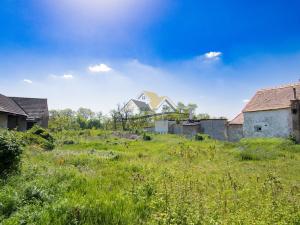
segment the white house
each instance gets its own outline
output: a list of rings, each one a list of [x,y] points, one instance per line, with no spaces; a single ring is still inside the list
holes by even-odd
[[[297,140],[300,140],[299,106],[300,100],[300,83],[293,84],[274,88],[259,90],[246,106],[243,111],[243,132],[245,137],[287,137],[291,135],[295,136]]]
[[[151,112],[155,113],[170,112],[175,112],[176,110],[176,106],[170,98],[166,96],[158,96],[156,93],[148,91],[143,91],[136,99],[132,99],[127,103],[125,107],[129,109],[134,113],[132,114],[138,114],[142,112]]]

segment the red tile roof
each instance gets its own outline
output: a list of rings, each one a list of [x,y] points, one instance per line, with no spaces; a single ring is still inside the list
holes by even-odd
[[[234,119],[229,122],[230,125],[242,125],[244,122],[244,117],[243,113],[241,113],[237,115]]]
[[[297,99],[300,99],[300,83],[295,83],[297,84],[292,84],[275,88],[265,89],[264,89],[257,91],[255,95],[246,106],[243,111],[244,112],[262,111],[278,109],[282,109],[291,107],[291,102],[294,98],[294,92],[293,90],[295,87],[296,91],[296,95]]]

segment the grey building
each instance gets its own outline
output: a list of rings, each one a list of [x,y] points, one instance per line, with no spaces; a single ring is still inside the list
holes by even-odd
[[[0,94],[0,128],[11,129],[16,129],[20,131],[24,131],[29,129],[36,124],[46,128],[48,127],[49,114],[48,109],[47,99],[30,98],[14,97],[8,97]]]
[[[299,142],[300,141],[299,122],[299,115],[300,83],[296,84],[288,85],[275,88],[265,89],[259,90],[246,106],[243,111],[244,120],[243,129],[244,135],[246,138],[253,137],[281,137],[285,138],[293,134]]]
[[[238,141],[244,137],[243,130],[244,117],[243,113],[241,113],[232,120],[228,122],[227,129],[227,137],[228,141],[234,142]]]

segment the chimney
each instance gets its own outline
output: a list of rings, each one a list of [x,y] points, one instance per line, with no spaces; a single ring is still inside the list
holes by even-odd
[[[293,89],[294,99],[295,100],[297,100],[297,94],[295,86]]]

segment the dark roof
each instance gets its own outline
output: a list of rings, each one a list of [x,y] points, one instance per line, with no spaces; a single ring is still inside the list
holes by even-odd
[[[47,99],[31,98],[14,97],[10,97],[10,99],[11,99],[17,103],[27,114],[28,115],[28,119],[41,119],[47,117],[48,117],[49,113],[48,112],[48,108]]]
[[[141,111],[151,111],[151,110],[150,106],[146,103],[141,101],[135,100],[132,99],[132,100]]]
[[[282,109],[291,107],[291,100],[294,100],[294,88],[296,91],[296,98],[299,99],[300,97],[300,83],[295,83],[297,84],[292,84],[275,88],[265,89],[264,89],[257,91],[255,95],[246,106],[243,111],[244,112],[264,111],[269,110]]]
[[[244,117],[243,113],[241,113],[237,115],[234,119],[229,122],[230,125],[243,125],[244,121]]]
[[[0,94],[0,112],[3,112],[13,114],[25,116],[27,116],[27,115],[23,109],[14,101],[12,99]]]

